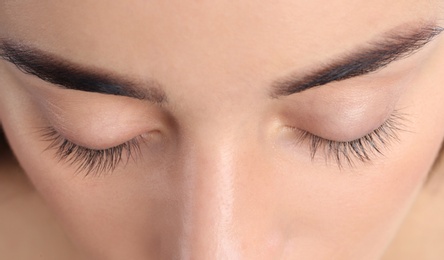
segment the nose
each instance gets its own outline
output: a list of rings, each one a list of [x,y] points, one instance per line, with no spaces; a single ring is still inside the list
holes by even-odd
[[[184,166],[182,172],[184,176],[182,198],[183,231],[180,244],[181,246],[181,259],[240,259],[238,244],[234,226],[236,221],[233,217],[234,205],[237,198],[235,183],[236,175],[240,174],[237,164],[236,148],[232,146],[232,142],[225,140],[210,143],[206,142],[195,143],[184,158]]]
[[[213,98],[205,99],[196,98],[196,105],[185,102],[175,113],[176,127],[173,152],[170,158],[174,158],[164,170],[169,194],[167,203],[172,203],[165,216],[166,229],[160,231],[162,239],[162,253],[175,259],[195,260],[220,259],[280,259],[280,252],[286,242],[288,221],[281,216],[286,214],[281,189],[284,178],[276,178],[279,172],[279,161],[274,157],[277,132],[274,118],[256,112],[251,99],[254,95],[245,95],[232,101],[233,97],[239,97],[238,93],[220,93]],[[219,102],[223,97],[230,102]]]
[[[260,193],[261,186],[265,184],[260,176],[267,164],[251,143],[246,138],[238,139],[231,137],[227,137],[216,140],[203,140],[193,139],[192,144],[188,145],[180,169],[180,173],[183,178],[181,196],[182,231],[179,240],[181,259],[261,259],[251,256],[252,252],[264,252],[268,234],[272,233],[273,227],[270,221],[266,198]]]

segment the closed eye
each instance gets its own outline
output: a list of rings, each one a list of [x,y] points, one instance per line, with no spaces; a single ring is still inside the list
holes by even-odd
[[[384,123],[371,132],[360,138],[349,141],[340,141],[330,140],[313,134],[307,131],[296,128],[292,129],[298,133],[297,140],[297,144],[305,144],[309,146],[310,152],[310,156],[313,160],[319,152],[322,152],[321,156],[328,162],[334,161],[341,169],[344,165],[344,163],[351,167],[355,166],[356,162],[370,163],[375,157],[383,155],[390,145],[395,141],[399,141],[399,132],[406,131],[404,122],[406,121],[405,115],[400,113],[398,111],[394,111]]]
[[[129,161],[131,159],[135,160],[141,154],[140,151],[141,137],[137,137],[119,145],[104,149],[94,149],[83,147],[72,142],[63,137],[52,127],[46,127],[41,130],[42,139],[50,143],[46,150],[55,150],[55,154],[59,161],[68,163],[71,166],[76,166],[76,172],[85,172],[85,176],[92,174],[97,175],[114,171],[120,164],[126,165]]]

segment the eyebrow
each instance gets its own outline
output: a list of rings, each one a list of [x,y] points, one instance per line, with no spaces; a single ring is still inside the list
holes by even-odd
[[[378,39],[371,42],[362,47],[355,50],[350,53],[319,66],[320,68],[302,76],[298,73],[286,76],[273,82],[270,97],[277,98],[302,92],[312,88],[322,86],[332,82],[342,81],[348,79],[368,74],[384,68],[393,62],[407,57],[415,53],[423,47],[443,31],[444,29],[432,23],[423,23],[425,24],[410,26],[406,25],[398,27],[382,34]]]
[[[279,79],[273,82],[270,96],[274,98],[295,94],[336,81],[340,81],[364,75],[380,70],[393,62],[409,56],[419,50],[441,33],[444,29],[433,23],[423,23],[414,25],[403,25],[384,33],[376,40],[368,44],[340,57],[324,63],[316,70],[304,75],[294,73]],[[124,96],[159,103],[163,103],[167,101],[166,95],[157,81],[151,80],[142,83],[119,75],[96,68],[79,65],[60,57],[43,51],[31,46],[10,40],[0,40],[0,58],[10,62],[23,72],[37,77],[62,88],[97,93]]]
[[[167,101],[166,95],[160,87],[159,83],[151,80],[143,83],[109,72],[96,68],[79,65],[57,56],[26,45],[8,40],[2,40],[0,43],[0,57],[12,63],[20,70],[26,74],[34,75],[43,80],[58,86],[62,88],[90,92],[113,95],[124,96],[141,100],[147,100],[154,103],[163,103]]]

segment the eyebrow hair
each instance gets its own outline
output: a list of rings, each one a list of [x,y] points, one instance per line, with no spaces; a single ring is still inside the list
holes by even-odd
[[[375,41],[348,54],[324,64],[320,68],[305,75],[297,73],[281,78],[273,82],[270,96],[274,98],[296,94],[312,88],[322,86],[331,82],[340,81],[364,75],[381,69],[393,62],[409,56],[419,50],[441,33],[444,29],[432,23],[425,23],[414,26],[401,26],[383,34]],[[95,68],[76,64],[65,59],[30,46],[9,40],[0,40],[0,57],[12,63],[24,73],[36,76],[45,81],[63,88],[105,94],[124,96],[159,103],[167,102],[167,98],[159,83],[153,80],[141,84],[133,80]]]
[[[276,98],[302,92],[315,87],[326,85],[327,83],[340,81],[368,74],[380,70],[393,62],[407,57],[415,53],[423,47],[443,31],[444,28],[429,23],[411,27],[404,25],[383,34],[375,41],[369,43],[368,46],[362,47],[337,59],[320,66],[320,69],[311,72],[304,76],[295,74],[279,79],[272,83],[272,88],[271,97]]]
[[[160,87],[160,84],[155,81],[149,81],[141,84],[116,74],[104,71],[96,68],[79,65],[57,56],[26,45],[8,40],[2,40],[0,43],[0,58],[10,62],[15,65],[18,69],[27,74],[33,75],[45,81],[66,89],[122,96],[143,100],[147,100],[154,103],[163,103],[167,101],[166,95]]]

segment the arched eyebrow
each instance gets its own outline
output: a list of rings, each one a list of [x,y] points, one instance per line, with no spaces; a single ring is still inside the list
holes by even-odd
[[[324,63],[316,70],[304,75],[297,73],[286,76],[277,80],[272,83],[271,97],[276,98],[302,92],[312,88],[322,86],[331,82],[340,81],[368,74],[380,70],[393,62],[407,57],[413,54],[430,42],[443,31],[443,28],[433,23],[422,23],[420,24],[407,24],[403,25],[384,33],[372,42],[366,44],[362,47],[340,57]]]
[[[297,93],[335,81],[340,81],[368,74],[385,67],[393,62],[409,56],[419,50],[441,33],[444,29],[433,23],[421,23],[420,25],[416,24],[403,25],[384,33],[377,39],[350,53],[325,63],[320,68],[307,74],[295,73],[273,81],[270,96],[276,98]],[[163,103],[167,102],[167,97],[160,83],[154,80],[141,83],[135,80],[98,69],[76,64],[65,59],[25,44],[5,39],[0,39],[0,57],[12,63],[25,73],[36,76],[45,81],[63,88],[105,94],[124,96],[148,101],[156,103]]]
[[[77,64],[60,57],[27,45],[9,40],[0,40],[0,58],[10,62],[23,72],[27,74],[33,75],[45,81],[58,86],[62,88],[97,93],[124,96],[141,100],[147,100],[154,103],[163,103],[167,101],[166,95],[158,82],[152,80],[141,83],[129,78],[99,69]]]

